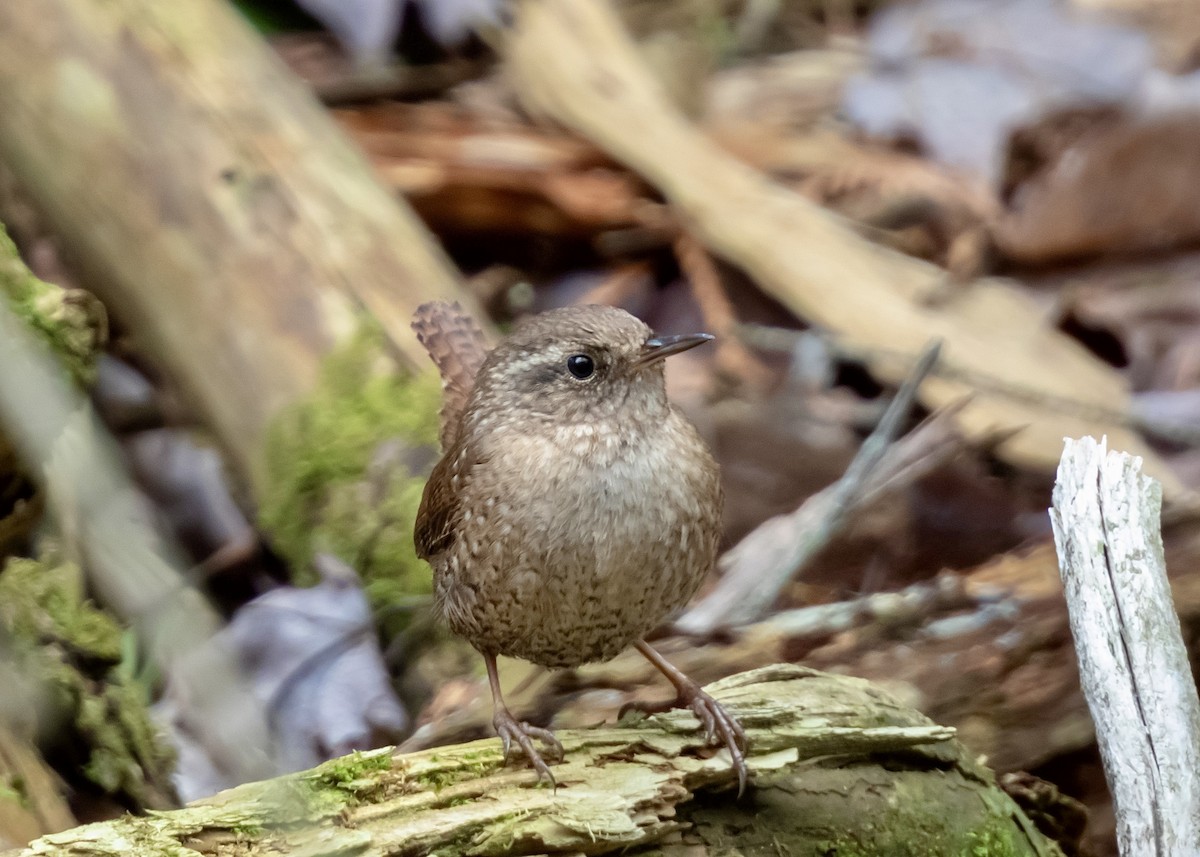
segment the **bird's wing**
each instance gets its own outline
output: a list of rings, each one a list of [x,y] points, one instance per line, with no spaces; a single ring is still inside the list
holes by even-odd
[[[461,506],[461,478],[477,462],[471,453],[471,449],[456,441],[446,452],[434,468],[425,486],[415,522],[414,539],[418,556],[431,561],[434,556],[448,549],[454,543]]]
[[[435,301],[423,304],[417,309],[412,322],[413,329],[440,372],[443,386],[443,401],[440,437],[443,450],[449,450],[477,374],[488,351],[485,335],[474,319],[457,303]]]

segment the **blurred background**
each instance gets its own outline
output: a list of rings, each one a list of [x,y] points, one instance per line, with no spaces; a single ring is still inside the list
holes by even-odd
[[[719,339],[668,364],[668,387],[718,455],[726,494],[723,559],[694,605],[655,634],[660,650],[701,683],[781,660],[868,678],[958,734],[1073,854],[1115,855],[1112,811],[1077,673],[1047,513],[1062,437],[1092,434],[1139,456],[1163,486],[1166,556],[1185,637],[1195,654],[1200,626],[1200,202],[1200,8],[1186,0],[294,0],[9,1],[0,10],[0,280],[8,300],[0,324],[0,848],[127,810],[165,809],[237,784],[386,743],[416,749],[492,735],[483,661],[432,618],[429,569],[413,555],[412,528],[424,480],[437,457],[438,382],[407,324],[420,302],[455,299],[477,314],[492,339],[531,312],[582,302],[622,306],[664,334],[708,330]],[[636,653],[564,673],[504,661],[505,694],[518,715],[555,728],[611,722],[629,701],[666,702],[669,689]],[[941,353],[891,427],[879,419],[933,342]]]

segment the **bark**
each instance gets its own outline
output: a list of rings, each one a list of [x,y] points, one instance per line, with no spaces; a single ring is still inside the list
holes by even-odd
[[[11,730],[5,722],[0,721],[0,848],[12,848],[46,833],[64,830],[73,825],[75,821],[65,800],[59,793],[57,777],[39,754],[32,740]],[[4,664],[0,663],[0,676],[10,688],[16,683]]]
[[[345,139],[310,93],[282,67],[229,4],[197,0],[160,3],[153,0],[48,0],[0,4],[0,153],[49,219],[93,289],[179,382],[259,495],[268,481],[263,451],[274,416],[314,388],[324,356],[354,335],[366,316],[381,327],[404,364],[424,367],[423,355],[407,326],[414,307],[426,299],[459,297],[458,282],[450,264],[414,216],[380,187],[359,152]]]
[[[558,790],[537,786],[529,769],[504,767],[496,739],[405,755],[384,750],[333,761],[309,772],[240,787],[173,812],[86,826],[36,840],[21,855],[264,854],[540,854],[549,853],[694,854],[735,849],[747,854],[879,853],[1054,855],[1062,853],[1043,838],[983,769],[942,729],[859,680],[826,675],[791,666],[776,666],[721,681],[709,689],[743,719],[751,740],[752,792],[739,802],[727,754],[706,751],[691,713],[675,712],[615,727],[560,732],[568,758],[555,768]]]
[[[1054,494],[1053,525],[1084,691],[1097,728],[1097,738],[1116,808],[1118,843],[1122,854],[1179,857],[1193,854],[1200,841],[1200,704],[1167,579],[1160,525],[1161,486],[1142,474],[1140,459],[1107,450],[1107,444],[1088,438],[1067,441]]]

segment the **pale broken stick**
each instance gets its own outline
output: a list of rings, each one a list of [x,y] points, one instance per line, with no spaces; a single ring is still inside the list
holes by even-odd
[[[1050,512],[1084,692],[1094,721],[1104,767],[1114,801],[1120,853],[1129,857],[1194,857],[1200,840],[1200,704],[1167,579],[1160,525],[1162,486],[1142,472],[1141,458],[1107,450],[1107,440],[1066,439]]]

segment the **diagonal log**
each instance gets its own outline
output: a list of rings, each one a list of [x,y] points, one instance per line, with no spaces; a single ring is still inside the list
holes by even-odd
[[[944,375],[926,380],[921,389],[921,400],[933,410],[972,395],[957,420],[966,435],[974,440],[1017,429],[997,449],[1010,462],[1049,473],[1056,465],[1062,436],[1106,432],[1114,446],[1144,457],[1148,471],[1163,483],[1168,498],[1184,493],[1178,480],[1128,426],[1128,390],[1120,375],[1047,323],[1037,306],[1012,286],[997,280],[980,281],[937,304],[930,297],[944,286],[945,273],[934,266],[867,242],[844,221],[724,152],[674,107],[643,62],[607,0],[519,0],[504,46],[507,67],[520,98],[529,110],[579,132],[658,189],[690,231],[715,254],[746,272],[761,289],[806,321],[839,335],[885,382],[900,383],[927,341],[942,340]]]
[[[267,480],[263,450],[271,422],[282,409],[312,392],[325,356],[354,335],[364,323],[382,328],[403,363],[424,369],[426,363],[407,325],[416,306],[432,298],[464,299],[453,266],[410,210],[381,187],[361,153],[346,139],[311,93],[283,67],[230,4],[203,0],[46,1],[0,3],[0,155],[50,222],[90,287],[170,373],[227,449],[257,496]]]

